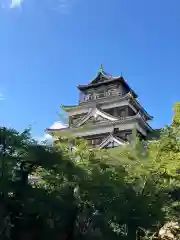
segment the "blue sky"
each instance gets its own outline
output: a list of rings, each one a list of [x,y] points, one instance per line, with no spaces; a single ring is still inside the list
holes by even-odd
[[[156,0],[146,1],[140,0],[33,0],[15,1],[0,0],[0,110],[0,124],[22,130],[31,123],[33,127],[33,135],[39,136],[43,134],[44,129],[50,126],[54,121],[59,120],[57,114],[60,110],[61,103],[67,105],[77,103],[78,97],[77,84],[88,83],[96,74],[102,62],[105,70],[113,75],[120,75],[121,71],[130,85],[140,95],[140,101],[150,114],[154,116],[152,126],[158,128],[170,123],[172,116],[172,106],[175,102],[180,100],[180,20],[180,1]]]

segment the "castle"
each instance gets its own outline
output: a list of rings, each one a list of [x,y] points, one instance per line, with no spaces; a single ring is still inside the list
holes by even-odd
[[[110,148],[118,146],[130,141],[131,141],[133,129],[135,129],[140,139],[147,139],[149,135],[154,131],[147,122],[153,118],[151,117],[137,100],[138,96],[129,85],[122,76],[114,77],[106,73],[101,64],[101,66],[97,75],[88,85],[78,85],[79,93],[79,104],[71,106],[61,106],[67,112],[69,120],[68,126],[55,125],[52,127],[46,130],[50,135],[58,137],[69,133],[78,138],[85,138],[92,147],[105,148]]]

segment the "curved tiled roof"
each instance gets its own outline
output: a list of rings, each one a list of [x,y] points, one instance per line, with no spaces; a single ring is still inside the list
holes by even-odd
[[[111,121],[117,121],[118,119],[118,118],[111,115],[95,107],[96,108],[91,108],[87,114],[80,119],[81,120],[74,124],[76,125],[72,126],[75,127],[79,126],[85,122],[92,116],[96,116],[98,115]]]
[[[68,127],[68,125],[61,123],[63,122],[57,121],[53,123],[50,127],[45,130],[49,131],[58,130],[64,129]]]
[[[68,105],[70,106],[61,105],[61,109],[67,112],[71,111],[72,109],[78,107],[78,105]]]
[[[103,84],[108,84],[115,81],[121,82],[132,94],[135,98],[138,97],[137,95],[130,87],[122,76],[113,77],[112,75],[108,74],[103,70],[102,66],[101,65],[100,70],[97,75],[89,84],[85,85],[79,85],[77,86],[79,90],[83,90],[93,87],[97,87]]]

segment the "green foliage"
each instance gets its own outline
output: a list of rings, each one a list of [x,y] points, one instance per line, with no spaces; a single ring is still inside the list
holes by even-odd
[[[173,111],[174,109],[174,111],[173,124],[172,122],[173,127],[179,127],[180,125],[180,102],[177,102],[174,106]]]
[[[1,239],[100,239],[125,239],[130,240],[149,239],[149,236],[165,223],[171,220],[179,221],[180,211],[180,152],[178,112],[176,104],[172,126],[163,129],[159,140],[147,143],[139,140],[134,131],[132,143],[125,146],[107,150],[89,149],[87,142],[68,136],[64,137],[53,147],[44,145],[40,145],[31,138],[29,129],[21,133],[11,129],[2,128],[0,143],[0,194],[0,206],[1,210],[0,219],[0,233]],[[29,174],[39,176],[40,182],[32,184],[27,180]]]
[[[178,219],[179,213],[179,201],[175,197],[179,192],[179,176],[178,172],[179,168],[179,141],[177,137],[179,133],[173,127],[165,127],[162,132],[160,140],[150,143],[142,142],[137,138],[130,144],[124,147],[120,147],[101,151],[88,149],[84,142],[72,142],[76,147],[76,151],[71,152],[71,158],[75,160],[78,155],[79,157],[75,164],[84,171],[85,176],[83,180],[81,178],[76,181],[80,189],[80,196],[81,202],[91,210],[91,214],[95,209],[99,211],[98,221],[94,220],[93,225],[90,233],[91,238],[96,228],[99,229],[103,238],[116,238],[118,237],[130,239],[135,239],[137,235],[145,235],[149,231],[153,231],[158,224],[163,223],[171,219]],[[84,209],[83,216],[87,212]]]

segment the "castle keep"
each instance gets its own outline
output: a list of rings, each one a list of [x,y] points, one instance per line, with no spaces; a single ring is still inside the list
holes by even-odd
[[[91,146],[101,148],[109,148],[118,146],[127,142],[131,141],[133,128],[134,128],[141,139],[146,139],[149,133],[153,131],[148,122],[152,117],[145,110],[138,101],[138,96],[128,84],[122,76],[114,77],[106,73],[101,66],[97,76],[87,85],[78,85],[79,93],[79,104],[72,106],[63,106],[63,109],[68,113],[69,121],[69,125],[66,127],[56,127],[47,129],[47,132],[53,136],[62,136],[62,134],[70,133],[77,137],[83,138],[87,140]]]

